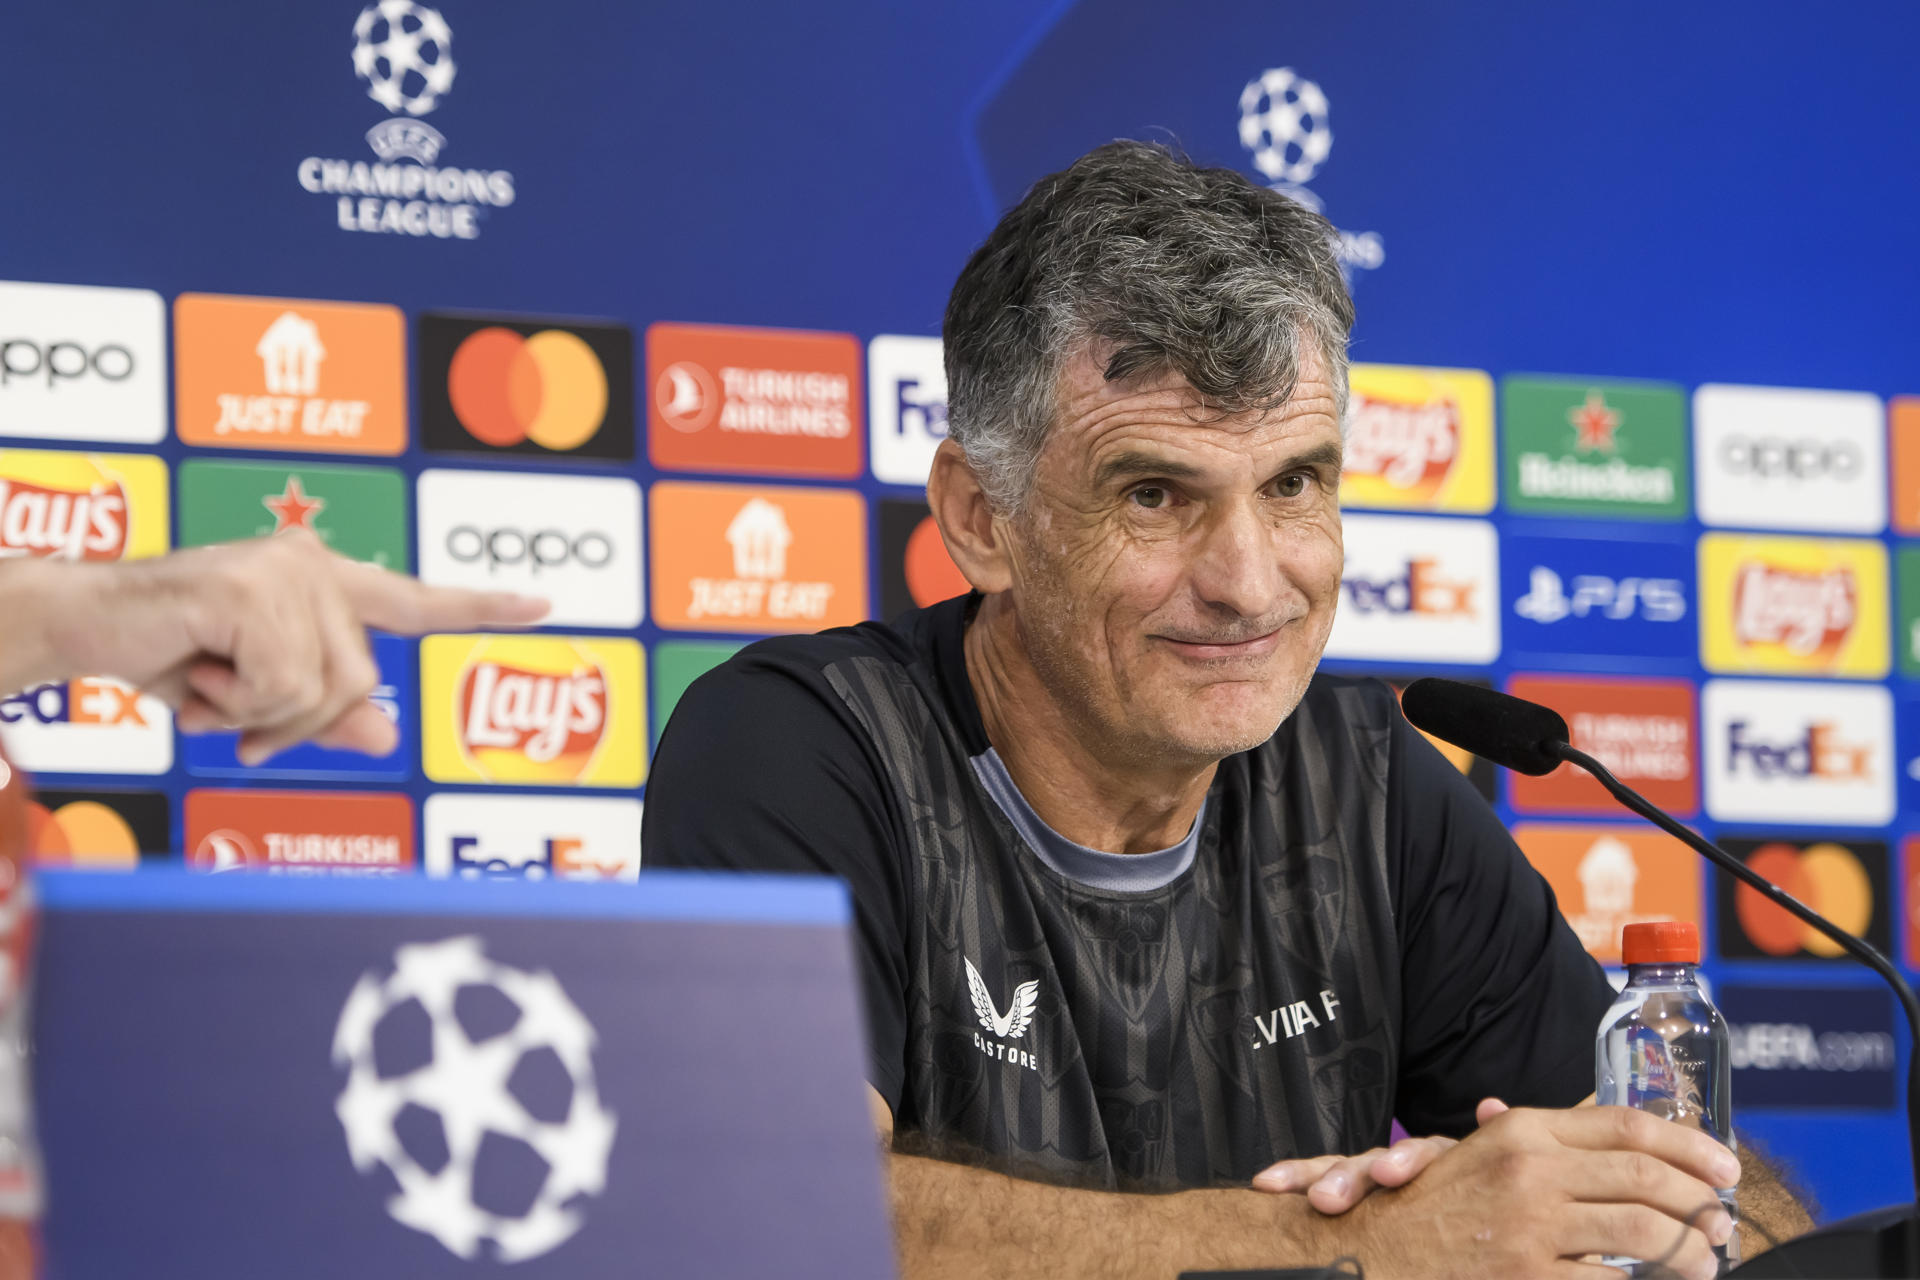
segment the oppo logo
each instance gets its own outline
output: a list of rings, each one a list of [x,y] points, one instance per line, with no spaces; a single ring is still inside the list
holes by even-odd
[[[1852,480],[1860,474],[1862,461],[1858,447],[1847,441],[1829,442],[1811,438],[1789,440],[1776,437],[1750,437],[1735,435],[1727,438],[1720,447],[1720,457],[1731,473],[1771,479],[1776,478]]]
[[[0,342],[0,387],[18,380],[44,380],[49,387],[81,379],[90,373],[109,382],[121,382],[131,376],[135,367],[134,357],[126,346],[110,343],[90,350],[76,342],[56,341],[44,346],[29,339],[8,339]]]
[[[513,528],[497,528],[485,531],[471,525],[460,525],[448,531],[445,547],[450,558],[464,564],[486,563],[491,574],[504,566],[528,566],[533,574],[573,565],[593,571],[609,566],[615,554],[609,537],[592,529],[573,537],[553,528],[529,532]]]

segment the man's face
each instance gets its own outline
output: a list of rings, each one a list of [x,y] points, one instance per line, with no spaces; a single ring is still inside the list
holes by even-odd
[[[1296,706],[1324,649],[1337,603],[1344,554],[1337,497],[1342,438],[1331,384],[1318,356],[1305,360],[1292,398],[1273,410],[1219,418],[1179,376],[1109,385],[1093,356],[1082,352],[1063,372],[1060,414],[1040,457],[1028,506],[1012,523],[1013,601],[1027,655],[1082,737],[1142,765],[1212,762],[1265,741]]]

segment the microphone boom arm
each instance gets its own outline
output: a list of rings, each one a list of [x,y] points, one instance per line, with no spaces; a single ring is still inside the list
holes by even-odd
[[[1920,1000],[1889,958],[1872,945],[1829,922],[1800,901],[1694,831],[1656,807],[1618,779],[1600,761],[1562,741],[1541,742],[1540,749],[1569,762],[1590,773],[1621,804],[1696,850],[1729,874],[1818,931],[1862,963],[1873,969],[1892,987],[1905,1012],[1911,1040],[1908,1065],[1907,1108],[1910,1146],[1916,1177],[1920,1177]]]

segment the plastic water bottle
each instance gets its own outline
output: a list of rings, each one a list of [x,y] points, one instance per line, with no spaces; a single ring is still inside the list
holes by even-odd
[[[1695,925],[1684,921],[1626,925],[1622,952],[1628,968],[1628,982],[1601,1022],[1596,1046],[1597,1104],[1633,1107],[1709,1133],[1731,1149],[1738,1150],[1731,1122],[1731,1066],[1727,1025],[1698,984],[1699,941]],[[1622,1268],[1632,1277],[1651,1273],[1658,1261],[1606,1256],[1603,1263]],[[1737,1231],[1727,1245],[1714,1247],[1723,1272],[1740,1261]],[[1738,1214],[1734,1190],[1718,1189],[1720,1202],[1737,1224]]]

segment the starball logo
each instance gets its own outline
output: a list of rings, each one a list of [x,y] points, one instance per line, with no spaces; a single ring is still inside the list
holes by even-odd
[[[1345,505],[1482,513],[1493,503],[1492,382],[1480,371],[1358,364],[1351,367],[1346,449],[1340,495]]]
[[[1322,212],[1322,200],[1306,186],[1330,157],[1333,137],[1330,125],[1330,102],[1319,84],[1289,67],[1270,68],[1246,83],[1239,96],[1238,137],[1255,168],[1269,181],[1270,188],[1317,212]],[[1373,270],[1384,263],[1384,243],[1380,233],[1339,231],[1337,249],[1344,268]]]
[[[167,490],[165,465],[157,459],[143,456],[88,455],[0,449],[0,558],[39,558],[76,561],[112,561],[160,554],[167,546]]]
[[[506,637],[432,636],[421,647],[426,772],[439,781],[483,781],[543,785],[637,785],[643,774],[641,750],[645,722],[638,645],[628,640],[520,636]]]

